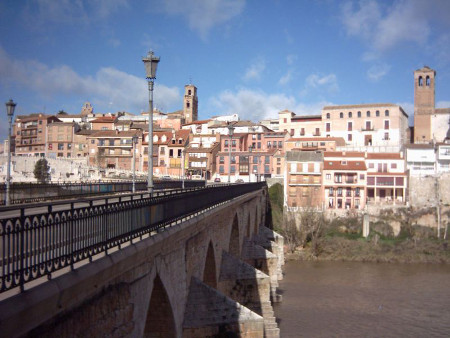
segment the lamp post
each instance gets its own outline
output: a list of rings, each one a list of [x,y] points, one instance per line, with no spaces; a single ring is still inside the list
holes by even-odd
[[[228,179],[228,183],[230,183],[231,177],[230,178],[231,172],[231,154],[232,138],[234,130],[234,128],[232,124],[230,123],[229,122],[227,127],[229,131],[230,142],[229,147],[229,162]]]
[[[148,82],[149,98],[149,109],[148,148],[148,191],[151,196],[153,192],[153,93],[154,81],[156,78],[156,74],[157,66],[161,58],[154,56],[154,52],[150,51],[147,56],[142,59],[144,63],[146,72],[146,78]]]
[[[11,131],[12,119],[16,105],[16,102],[15,104],[11,98],[6,104],[8,120],[9,125],[8,134],[8,151],[7,168],[6,189],[6,194],[5,205],[10,205],[10,183],[11,161]]]
[[[249,170],[248,168],[249,176],[249,184],[251,181],[251,164],[252,166],[251,159],[251,155],[253,148],[250,144],[249,148],[248,146],[250,154],[248,160],[249,164],[248,162]]]
[[[136,148],[137,139],[138,139],[136,135],[135,134],[132,138],[132,150],[133,154],[132,159],[132,192],[135,193],[135,183],[136,179],[135,170],[135,164]]]

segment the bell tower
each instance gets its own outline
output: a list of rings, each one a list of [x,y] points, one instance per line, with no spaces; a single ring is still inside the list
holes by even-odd
[[[198,106],[197,89],[194,85],[190,84],[189,85],[185,85],[185,92],[183,106],[183,114],[185,119],[185,123],[190,123],[198,120]]]
[[[431,123],[431,118],[435,109],[435,83],[436,71],[426,66],[421,69],[419,69],[414,72],[414,143],[426,143],[430,142],[432,138]]]

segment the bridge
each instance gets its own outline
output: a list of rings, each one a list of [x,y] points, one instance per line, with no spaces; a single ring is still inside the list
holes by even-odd
[[[31,336],[44,337],[99,336],[126,337],[197,337],[237,335],[243,337],[279,337],[279,332],[271,304],[282,299],[277,293],[278,281],[282,278],[283,252],[283,238],[270,229],[270,210],[267,187],[264,183],[253,183],[162,191],[154,194],[142,193],[35,204],[21,207],[0,209],[0,251],[1,255],[0,288],[0,332],[7,337]]]

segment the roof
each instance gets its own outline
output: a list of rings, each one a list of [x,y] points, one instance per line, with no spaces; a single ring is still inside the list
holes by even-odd
[[[355,171],[356,170],[364,171],[366,170],[366,166],[364,161],[334,161],[336,160],[330,161],[325,159],[324,162],[324,170],[344,170],[346,171],[351,170]]]
[[[367,153],[366,158],[369,159],[403,159],[401,153]]]
[[[450,114],[450,108],[436,108],[434,113],[437,114]]]
[[[101,116],[89,122],[94,123],[113,123],[116,119],[116,117],[114,116]]]
[[[136,135],[140,135],[139,134],[136,130],[130,131],[125,131],[109,130],[106,130],[102,131],[96,131],[95,133],[91,134],[91,137],[100,138],[100,137],[117,138],[130,138]]]
[[[345,144],[345,140],[341,137],[301,137],[299,138],[291,138],[286,141],[287,142],[294,142],[303,141],[307,142],[311,141],[324,142],[330,142],[330,141],[338,143],[336,144],[344,146]]]
[[[83,135],[88,136],[93,134],[99,131],[96,130],[86,129],[81,129],[74,134],[76,135]]]
[[[325,152],[324,153],[324,157],[342,157],[346,158],[355,157],[360,157],[364,158],[365,157],[365,153],[361,152],[350,152],[332,151],[327,151]]]
[[[292,117],[291,121],[302,120],[321,120],[322,118],[322,116],[320,115],[303,115],[301,116],[296,116]]]
[[[408,149],[434,149],[434,145],[433,144],[423,143],[419,143],[417,144],[411,144],[405,145],[405,148]]]
[[[322,162],[323,160],[323,154],[322,152],[302,151],[290,151],[286,152],[286,159],[287,161],[306,162]]]
[[[369,104],[349,105],[344,105],[328,106],[324,106],[323,109],[324,110],[346,109],[353,108],[361,108],[380,107],[399,107],[398,105],[390,103],[371,103],[373,104]]]

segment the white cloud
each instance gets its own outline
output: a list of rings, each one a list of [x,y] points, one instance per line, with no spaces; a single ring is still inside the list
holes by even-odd
[[[304,97],[314,91],[324,92],[324,91],[330,94],[334,94],[338,92],[339,88],[337,78],[335,74],[332,73],[327,75],[312,74],[307,77],[305,81],[305,85],[304,89],[300,92],[300,96]]]
[[[252,80],[259,80],[261,77],[262,72],[264,71],[266,67],[266,63],[264,59],[260,58],[258,58],[258,59],[254,61],[246,71],[243,77],[243,80],[247,81]]]
[[[86,23],[91,22],[96,23],[96,19],[106,19],[111,15],[125,8],[129,8],[128,0],[60,0],[56,1],[52,0],[31,0],[28,5],[25,14],[28,17],[32,17],[33,21],[39,25],[49,24],[48,22],[69,24],[80,23]]]
[[[310,104],[304,104],[297,102],[293,96],[287,96],[284,94],[269,94],[261,90],[252,90],[245,87],[234,92],[229,90],[221,93],[216,97],[210,99],[208,104],[221,114],[225,114],[238,113],[241,120],[250,120],[254,122],[270,118],[278,118],[278,113],[285,109],[291,110],[298,115],[305,115],[320,114],[322,108],[326,105],[332,104],[328,102],[318,102]]]
[[[288,70],[286,74],[280,78],[279,82],[277,82],[281,85],[285,85],[292,81],[293,74],[293,70]]]
[[[148,89],[146,80],[113,68],[107,67],[99,69],[95,75],[83,76],[67,66],[63,65],[51,68],[44,64],[33,60],[12,60],[0,46],[0,84],[15,84],[25,87],[38,94],[45,100],[53,99],[63,95],[67,96],[78,97],[82,100],[89,96],[92,103],[101,110],[110,107],[109,103],[113,101],[115,110],[139,112],[143,109],[148,111]],[[174,87],[170,88],[160,84],[156,83],[155,88],[155,106],[171,106],[181,103],[180,89]]]
[[[450,2],[446,0],[435,0],[425,1],[419,0],[397,1],[390,3],[384,3],[373,0],[361,0],[355,5],[355,1],[348,1],[343,4],[341,8],[341,20],[346,31],[349,36],[359,37],[368,45],[370,50],[369,55],[374,56],[396,47],[401,43],[406,42],[412,42],[422,46],[427,43],[431,35],[432,27],[436,24],[441,24],[448,25],[450,9]]]
[[[194,1],[178,0],[160,0],[155,2],[165,12],[172,15],[178,15],[184,17],[187,21],[190,28],[195,31],[198,32],[201,38],[206,39],[210,31],[214,26],[218,26],[241,14],[245,6],[245,0],[198,0]]]
[[[390,66],[386,64],[376,64],[372,66],[371,66],[367,72],[367,74],[368,78],[372,81],[378,81],[384,77],[389,71],[390,70]]]

